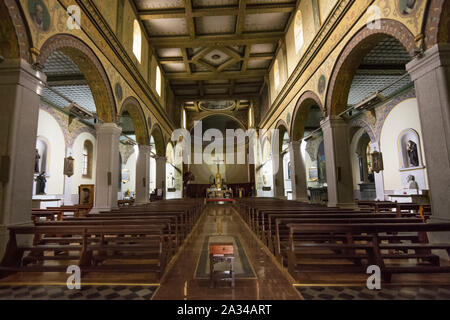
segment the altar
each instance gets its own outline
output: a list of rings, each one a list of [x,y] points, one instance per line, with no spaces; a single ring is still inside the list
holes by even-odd
[[[232,201],[233,197],[233,193],[232,188],[228,189],[227,186],[220,173],[219,165],[217,165],[218,172],[217,173],[215,178],[214,183],[211,187],[206,190],[206,198],[207,202],[216,201]]]
[[[208,188],[206,192],[206,198],[209,199],[231,199],[233,198],[233,194],[232,190],[220,190],[216,188]]]

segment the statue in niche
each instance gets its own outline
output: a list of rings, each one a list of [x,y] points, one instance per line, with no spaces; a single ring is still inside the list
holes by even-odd
[[[169,189],[173,189],[175,187],[174,183],[175,179],[172,173],[172,172],[169,173],[168,182],[168,187]]]
[[[39,164],[41,156],[40,157],[39,152],[37,148],[35,151],[35,167],[34,171],[35,173],[39,173],[40,171]]]
[[[46,183],[47,181],[45,176],[45,172],[43,172],[37,176],[36,179],[36,194],[39,195],[45,195],[45,189]]]
[[[417,144],[414,142],[410,140],[409,140],[407,144],[407,152],[409,161],[412,167],[418,167],[419,165],[419,159],[418,155]]]

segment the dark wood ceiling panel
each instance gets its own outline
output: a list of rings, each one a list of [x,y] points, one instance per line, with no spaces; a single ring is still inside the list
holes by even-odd
[[[201,96],[202,99],[231,97],[239,99],[239,95],[244,95],[246,100],[251,95],[258,94],[268,73],[280,40],[284,38],[289,19],[296,9],[298,0],[134,0],[140,17],[148,31],[150,44],[154,49],[165,76],[178,99],[196,101],[195,95]]]

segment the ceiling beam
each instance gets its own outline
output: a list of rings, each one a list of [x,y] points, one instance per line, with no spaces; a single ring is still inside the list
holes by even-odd
[[[257,69],[253,70],[247,70],[246,72],[236,71],[225,71],[220,73],[206,72],[197,72],[190,75],[186,73],[166,73],[166,78],[170,80],[182,80],[199,81],[204,80],[202,81],[213,80],[226,80],[239,79],[260,77],[264,77],[268,71],[265,69]]]
[[[240,94],[236,94],[232,95],[226,94],[205,94],[202,98],[202,100],[240,100],[238,99],[250,100],[254,98],[258,97],[258,94],[252,93],[244,93]],[[192,101],[197,99],[200,97],[197,95],[182,95],[176,97],[181,101]]]
[[[227,89],[232,88],[235,86],[235,82],[233,79],[232,83],[216,84],[207,84],[203,83],[203,88],[206,89],[222,89],[226,88]],[[178,84],[174,85],[170,85],[173,90],[191,90],[198,89],[198,85],[185,85]],[[255,87],[259,88],[262,82],[250,82],[246,83],[238,83],[236,84],[240,86],[251,87]]]
[[[217,70],[218,72],[222,72],[223,70],[229,66],[230,66],[238,62],[236,59],[232,58],[228,60],[218,67]]]
[[[208,35],[198,36],[194,39],[184,36],[158,37],[151,37],[150,45],[156,48],[189,48],[213,46],[218,47],[241,45],[261,44],[272,43],[278,43],[278,41],[284,37],[284,32],[274,32],[270,31],[270,32],[243,33],[242,35],[238,36],[234,34],[224,35]]]
[[[271,53],[254,53],[256,54],[251,54],[249,55],[249,59],[256,60],[270,60],[274,59],[274,55]],[[159,60],[161,64],[180,63],[184,62],[184,58],[182,57],[163,57],[158,59]],[[239,60],[244,60],[246,56],[242,57],[244,58],[240,57]],[[187,58],[187,54],[186,57],[186,61],[191,61]],[[184,49],[181,53],[186,53]],[[233,52],[237,53],[233,50]]]
[[[192,14],[192,0],[184,0],[184,4],[186,12],[186,20],[188,32],[190,39],[194,39],[196,35],[195,32],[195,27],[194,18]]]
[[[192,73],[192,69],[190,64],[189,62],[187,49],[185,48],[180,48],[182,55],[182,60],[185,66],[186,72],[190,75]]]
[[[175,8],[171,9],[168,8],[164,9],[154,9],[142,10],[137,13],[142,20],[163,19],[185,18],[187,11],[185,8]],[[284,3],[279,4],[248,4],[246,8],[246,14],[252,14],[277,13],[289,13],[294,11],[296,6],[295,3]],[[191,13],[192,17],[216,16],[220,15],[225,16],[229,15],[234,16],[238,16],[240,12],[240,8],[235,6],[210,6],[212,7],[192,8],[191,6]]]
[[[250,46],[246,45],[248,46],[245,46],[244,60],[243,61],[241,70],[242,72],[246,72],[248,67],[248,63],[250,55]]]
[[[87,81],[83,74],[71,74],[69,75],[58,75],[48,76],[47,79],[47,84],[50,86],[60,86],[79,85],[85,85],[89,83]]]
[[[240,36],[244,30],[245,24],[246,6],[247,0],[239,0],[239,10],[237,19],[235,32],[237,36]]]

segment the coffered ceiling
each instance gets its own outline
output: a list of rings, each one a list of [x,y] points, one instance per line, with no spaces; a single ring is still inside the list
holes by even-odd
[[[269,68],[274,58],[280,41],[283,37],[299,0],[133,0],[150,39],[150,44],[153,48],[175,95],[181,100],[185,101],[215,99],[246,99],[259,95]]]

